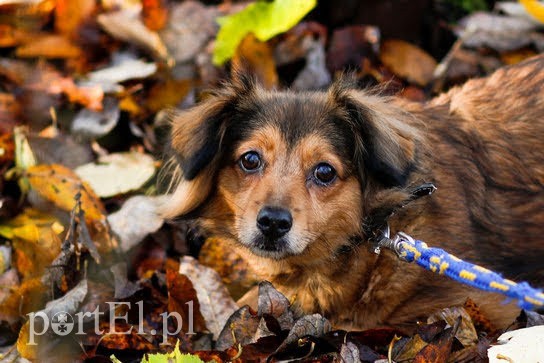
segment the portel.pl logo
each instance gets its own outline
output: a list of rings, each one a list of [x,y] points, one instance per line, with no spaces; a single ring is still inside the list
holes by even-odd
[[[122,321],[128,325],[128,311],[131,307],[131,302],[107,302],[108,308],[109,325],[110,329],[108,331],[99,329],[100,317],[105,316],[107,312],[101,311],[98,305],[93,312],[78,312],[73,316],[67,312],[63,311],[52,312],[48,314],[44,311],[35,312],[28,314],[29,318],[29,336],[28,345],[37,345],[35,340],[37,336],[43,335],[50,331],[59,336],[65,336],[70,334],[81,335],[87,334],[83,329],[84,325],[94,320],[94,332],[96,335],[111,334],[132,334],[135,328],[137,334],[149,334],[154,335],[161,334],[162,338],[161,345],[168,345],[168,336],[180,333],[183,327],[183,320],[180,314],[176,312],[165,312],[161,314],[162,319],[160,332],[154,329],[147,332],[144,331],[143,323],[144,319],[143,312],[143,301],[139,301],[134,304],[138,306],[138,325],[133,325],[127,330],[119,331],[115,329],[115,322]],[[193,327],[193,300],[186,303],[188,306],[188,318],[186,334],[195,334]],[[168,322],[174,319],[176,322],[176,327],[175,331],[168,331]],[[117,315],[118,308],[123,307],[125,312],[123,315]]]

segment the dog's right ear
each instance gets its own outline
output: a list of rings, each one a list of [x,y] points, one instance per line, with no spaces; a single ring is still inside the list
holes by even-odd
[[[220,161],[221,155],[226,143],[225,134],[235,119],[240,108],[242,101],[246,102],[251,98],[257,86],[251,77],[237,72],[230,83],[218,91],[212,94],[198,105],[188,110],[173,113],[172,118],[171,147],[181,171],[181,178],[174,191],[169,197],[167,203],[161,207],[161,214],[167,218],[183,215],[193,210],[205,201],[211,190]]]

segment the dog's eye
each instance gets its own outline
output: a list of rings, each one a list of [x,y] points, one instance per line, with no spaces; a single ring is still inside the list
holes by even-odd
[[[240,159],[239,162],[241,169],[247,172],[252,172],[257,170],[261,167],[262,163],[260,156],[257,152],[251,151],[250,151],[243,154]]]
[[[315,168],[313,174],[314,178],[318,184],[325,185],[327,185],[333,182],[337,176],[336,171],[330,164],[324,163],[319,163]]]

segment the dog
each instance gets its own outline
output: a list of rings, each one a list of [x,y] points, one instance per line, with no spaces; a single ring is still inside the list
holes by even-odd
[[[504,304],[505,297],[468,287],[400,260],[389,250],[376,255],[370,247],[372,241],[387,225],[393,233],[401,231],[464,259],[501,273],[509,278],[539,284],[544,280],[544,56],[539,56],[517,65],[501,68],[487,78],[474,79],[425,103],[416,103],[360,89],[349,79],[339,79],[327,91],[305,92],[266,90],[244,72],[238,72],[231,82],[191,109],[173,114],[171,144],[183,176],[164,207],[164,215],[198,220],[206,231],[225,240],[240,252],[262,279],[268,279],[304,313],[321,313],[337,327],[348,329],[362,329],[385,326],[409,329],[434,312],[472,299],[497,327],[506,327],[520,312],[514,303]],[[415,198],[418,187],[432,182],[438,190],[430,196]]]

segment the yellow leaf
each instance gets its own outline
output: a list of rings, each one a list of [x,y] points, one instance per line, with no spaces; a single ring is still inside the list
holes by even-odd
[[[41,277],[37,277],[23,282],[17,289],[13,290],[9,296],[0,304],[0,316],[3,320],[12,321],[16,321],[20,319],[21,315],[25,315],[33,311],[39,310],[43,308],[48,298],[47,293],[48,289],[41,281]]]
[[[17,346],[17,350],[21,356],[23,358],[27,359],[31,361],[36,361],[38,353],[38,345],[32,345],[28,344],[30,337],[30,328],[29,321],[27,321],[20,330],[16,345]]]
[[[105,218],[105,210],[100,200],[88,184],[84,182],[71,170],[61,165],[55,164],[50,165],[37,165],[27,169],[26,175],[31,186],[42,197],[52,202],[59,208],[66,211],[71,211],[74,207],[76,202],[75,197],[77,193],[81,192],[81,204],[82,208],[85,212],[86,221],[103,221]]]
[[[521,3],[527,12],[528,13],[534,18],[539,21],[539,22],[544,23],[544,4],[536,0],[520,0],[519,2]]]

